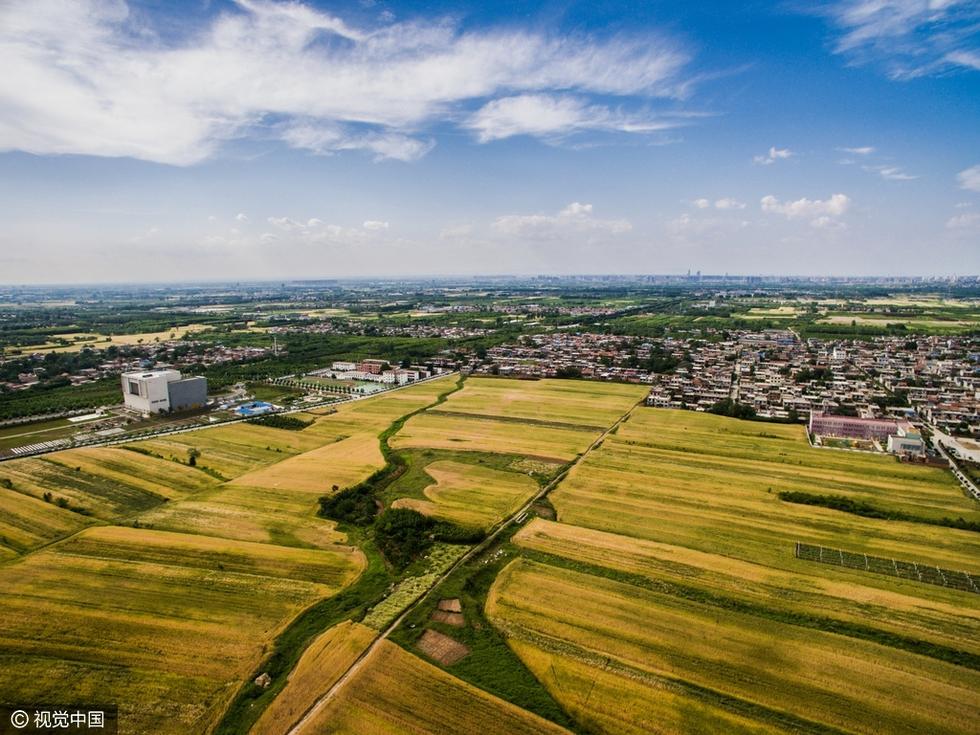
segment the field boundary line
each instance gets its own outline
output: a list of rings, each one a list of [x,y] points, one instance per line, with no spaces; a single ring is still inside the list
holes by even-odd
[[[427,599],[429,595],[463,564],[487,550],[507,527],[516,522],[517,517],[524,513],[530,513],[532,506],[550,493],[568,474],[573,468],[579,464],[596,448],[645,401],[645,397],[634,404],[611,425],[607,428],[580,454],[534,496],[513,514],[499,522],[485,539],[464,554],[439,577],[412,603],[405,608],[389,626],[385,628],[324,694],[317,699],[286,732],[286,735],[299,735],[303,729],[336,695],[360,670],[374,652],[380,648],[382,643],[396,630],[406,617]]]

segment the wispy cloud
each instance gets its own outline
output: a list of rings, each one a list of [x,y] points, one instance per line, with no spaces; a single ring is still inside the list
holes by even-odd
[[[492,227],[496,232],[507,236],[538,240],[566,238],[572,235],[584,235],[589,236],[622,234],[630,231],[633,227],[628,220],[622,219],[609,220],[596,218],[593,214],[593,204],[573,202],[555,214],[506,215],[499,217],[493,222]]]
[[[954,231],[973,230],[980,230],[980,213],[966,213],[951,217],[946,223],[946,228]]]
[[[875,152],[875,148],[871,146],[863,146],[861,147],[841,147],[836,150],[843,152],[860,156],[867,156]]]
[[[682,74],[689,57],[680,44],[652,34],[606,38],[555,35],[512,29],[463,30],[449,20],[386,23],[357,29],[335,15],[303,3],[239,0],[201,28],[188,28],[174,40],[142,27],[123,0],[8,0],[0,13],[0,150],[130,157],[183,166],[212,157],[225,141],[246,137],[279,138],[291,146],[322,154],[354,149],[367,151],[377,158],[417,159],[433,147],[432,128],[462,123],[484,142],[519,133],[550,137],[578,130],[610,130],[643,134],[680,123],[648,111],[652,99],[679,99],[689,92],[690,79]],[[630,113],[609,104],[610,97],[628,103]]]
[[[607,105],[591,104],[580,98],[569,95],[527,94],[497,99],[489,102],[465,120],[464,126],[476,132],[479,142],[486,142],[518,135],[529,135],[555,140],[582,131],[597,131],[631,133],[653,133],[681,126],[690,121],[690,116],[658,115],[646,111],[628,112],[611,109]]]
[[[960,188],[976,192],[980,192],[980,164],[977,164],[958,173],[957,180]]]
[[[772,145],[766,154],[753,156],[753,162],[760,165],[771,165],[780,160],[785,160],[795,156],[794,152],[787,148],[783,149],[779,149]]]
[[[698,209],[707,209],[712,207],[722,210],[740,210],[746,207],[745,203],[741,202],[736,199],[728,197],[718,199],[713,202],[705,198],[700,198],[693,201],[692,205]]]
[[[823,9],[839,32],[833,47],[836,53],[843,54],[856,63],[881,63],[889,76],[895,79],[908,79],[955,69],[980,69],[977,32],[980,19],[980,6],[973,0],[838,0]]]
[[[865,165],[861,168],[868,172],[875,173],[885,180],[894,181],[905,181],[914,180],[920,177],[915,175],[909,174],[899,167],[891,165]]]

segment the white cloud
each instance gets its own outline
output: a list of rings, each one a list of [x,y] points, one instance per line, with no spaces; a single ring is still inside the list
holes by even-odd
[[[6,0],[0,14],[0,150],[130,157],[184,166],[208,159],[227,139],[272,136],[316,153],[360,149],[379,157],[414,161],[434,145],[424,132],[437,124],[461,121],[485,141],[522,131],[538,135],[561,135],[577,130],[648,132],[679,124],[647,113],[624,113],[607,106],[609,97],[646,100],[683,96],[691,82],[680,77],[688,56],[677,44],[651,34],[598,39],[585,35],[563,36],[509,29],[464,31],[449,21],[401,22],[354,29],[332,13],[302,3],[238,0],[203,27],[188,28],[182,33],[157,34],[122,0]],[[469,117],[466,108],[479,100],[485,106]],[[602,95],[603,105],[589,98]]]
[[[706,238],[712,238],[721,235],[730,235],[751,226],[750,222],[746,220],[739,220],[728,217],[696,216],[689,213],[683,213],[678,217],[666,223],[667,232],[674,240],[684,243],[689,243]]]
[[[658,118],[652,115],[630,114],[612,110],[605,105],[591,104],[577,97],[566,95],[527,94],[492,100],[474,113],[463,125],[476,132],[478,140],[483,143],[518,135],[527,135],[557,139],[578,132],[586,130],[631,133],[650,133],[671,129],[686,123],[681,118]]]
[[[840,151],[861,156],[866,156],[874,153],[876,149],[871,146],[864,146],[862,147],[842,147],[837,149]]]
[[[447,240],[466,238],[470,236],[473,232],[473,225],[469,223],[463,223],[461,224],[449,225],[444,227],[440,233],[440,239]]]
[[[766,213],[772,213],[784,215],[788,219],[808,219],[814,228],[827,229],[841,225],[836,218],[843,216],[849,209],[851,202],[850,198],[844,194],[836,193],[826,200],[812,200],[805,198],[793,201],[782,202],[774,196],[770,195],[763,197],[760,202],[761,210]]]
[[[701,198],[693,200],[692,204],[695,208],[703,210],[713,207],[720,210],[740,210],[745,208],[746,204],[730,197],[726,197],[715,200],[713,204],[708,198]]]
[[[884,179],[894,181],[901,181],[916,180],[918,176],[909,174],[904,171],[900,167],[888,165],[866,165],[862,166],[863,170],[873,173],[876,173]]]
[[[780,160],[788,159],[795,155],[790,149],[778,149],[772,145],[766,154],[754,156],[753,162],[762,165],[770,165]]]
[[[330,223],[318,218],[310,218],[305,221],[300,221],[287,217],[268,217],[267,222],[274,228],[280,231],[281,235],[270,233],[263,233],[264,241],[269,242],[283,238],[292,241],[315,244],[331,244],[342,245],[375,242],[387,237],[386,231],[390,228],[388,222],[376,220],[366,220],[358,227],[349,227]]]
[[[980,213],[965,213],[950,218],[946,223],[946,228],[953,230],[965,230],[980,229]]]
[[[820,216],[810,221],[810,226],[817,229],[832,230],[842,230],[847,228],[846,224],[829,216]]]
[[[564,208],[556,215],[537,214],[529,215],[505,215],[497,218],[492,224],[492,228],[498,233],[514,237],[541,240],[556,239],[585,234],[590,236],[622,234],[632,229],[631,223],[624,219],[605,220],[593,217],[593,205],[574,202]]]
[[[836,53],[845,54],[857,63],[882,62],[889,76],[896,79],[908,79],[928,74],[941,73],[952,68],[980,69],[980,57],[975,48],[976,23],[980,18],[980,6],[973,0],[839,0],[826,8],[827,13],[840,32],[834,47]]]
[[[248,223],[250,218],[244,213],[239,212],[235,218],[237,222],[244,223]]]
[[[976,192],[980,192],[980,163],[960,172],[957,176],[957,180],[960,188]]]

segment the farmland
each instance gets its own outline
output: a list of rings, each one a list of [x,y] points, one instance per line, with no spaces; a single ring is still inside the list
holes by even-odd
[[[122,731],[135,733],[204,732],[214,727],[237,692],[300,613],[334,597],[363,577],[369,559],[332,522],[315,515],[318,495],[358,481],[383,465],[377,434],[402,414],[426,406],[453,384],[442,379],[334,410],[308,415],[315,423],[297,432],[246,423],[188,433],[117,447],[72,450],[0,464],[0,562],[0,603],[5,613],[0,629],[0,689],[10,701],[80,701],[93,698],[120,703]],[[309,656],[330,648],[329,639],[309,638],[316,643]],[[296,695],[295,685],[283,702]]]
[[[487,607],[491,618],[517,638],[574,659],[580,650],[611,658],[609,667],[626,673],[635,671],[690,685],[687,690],[708,697],[712,693],[744,701],[761,704],[757,716],[787,729],[819,723],[839,730],[948,733],[969,732],[980,702],[980,673],[863,641],[849,640],[845,654],[836,636],[769,621],[762,630],[754,618],[569,570],[519,560],[510,566],[498,579]],[[915,701],[909,701],[909,692],[916,692]]]
[[[283,735],[345,671],[364,650],[372,643],[377,632],[356,623],[345,621],[329,629],[315,640],[307,649],[292,673],[285,688],[266,710],[251,731],[251,735]]]
[[[437,411],[466,413],[480,416],[516,419],[531,422],[543,422],[603,429],[615,421],[644,395],[644,391],[633,386],[610,383],[594,383],[564,380],[547,380],[527,381],[498,378],[498,379],[470,379],[463,390],[450,397]]]
[[[302,415],[309,425],[294,431],[252,424],[201,430],[121,447],[75,450],[0,464],[0,548],[0,689],[28,702],[51,690],[69,702],[98,692],[121,703],[126,732],[284,733],[315,705],[302,733],[496,732],[701,733],[974,732],[980,701],[980,610],[972,593],[798,559],[793,552],[796,540],[978,573],[979,534],[910,520],[886,520],[783,500],[781,491],[847,497],[914,518],[980,520],[980,512],[944,471],[880,456],[810,448],[802,428],[636,406],[646,388],[575,381],[524,381],[452,377]],[[368,524],[317,517],[318,498],[336,499],[337,490],[366,488],[369,512],[411,507],[466,535],[448,544],[436,537],[401,569]],[[455,564],[475,539],[550,488],[526,521],[504,527],[483,552]],[[336,691],[332,687],[403,611],[431,590],[388,639],[377,644]],[[250,682],[264,670],[273,678],[268,691]],[[153,725],[166,712],[170,729]]]
[[[569,461],[587,448],[597,435],[643,397],[645,390],[638,386],[604,385],[551,380],[525,381],[474,378],[467,381],[464,389],[449,397],[445,404],[411,418],[391,443],[396,448],[430,448],[515,454],[560,461]],[[590,413],[590,390],[594,411]]]
[[[299,731],[304,735],[326,732],[365,735],[393,735],[426,732],[435,733],[450,732],[462,735],[484,735],[489,732],[511,735],[561,733],[565,730],[461,681],[388,642],[383,642],[370,656],[351,682],[346,686]]]
[[[401,498],[392,503],[394,507],[410,507],[433,517],[451,521],[463,526],[478,527],[488,527],[517,510],[538,489],[538,485],[527,476],[454,461],[437,461],[427,465],[424,471],[436,481],[424,489],[425,500]]]
[[[335,592],[357,569],[357,556],[338,552],[321,556],[285,556],[278,547],[222,541],[219,546],[201,537],[174,534],[162,539],[158,532],[118,528],[95,529],[0,569],[4,618],[0,631],[0,689],[14,701],[76,700],[97,697],[118,703],[127,733],[183,733],[203,730],[214,720],[241,679],[248,674],[266,644],[289,618],[318,598]],[[322,577],[332,581],[326,584],[309,580]]]
[[[511,539],[519,554],[497,577],[486,599],[486,615],[508,638],[511,648],[578,723],[599,732],[974,732],[977,725],[980,612],[972,593],[856,570],[809,563],[793,556],[794,540],[825,539],[831,546],[977,572],[978,534],[913,522],[866,518],[846,512],[785,502],[777,493],[791,489],[854,498],[919,517],[976,519],[977,508],[943,470],[898,462],[893,458],[810,448],[800,427],[757,423],[687,412],[640,408],[574,467],[550,495],[559,522],[535,519]],[[630,705],[623,706],[623,691],[630,691]]]

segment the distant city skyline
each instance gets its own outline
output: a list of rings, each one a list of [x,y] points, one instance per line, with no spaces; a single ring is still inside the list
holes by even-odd
[[[0,283],[139,282],[497,274],[676,273],[830,275],[970,275],[980,271],[980,4],[965,1],[852,0],[811,3],[541,3],[353,2],[11,0],[0,12]]]

